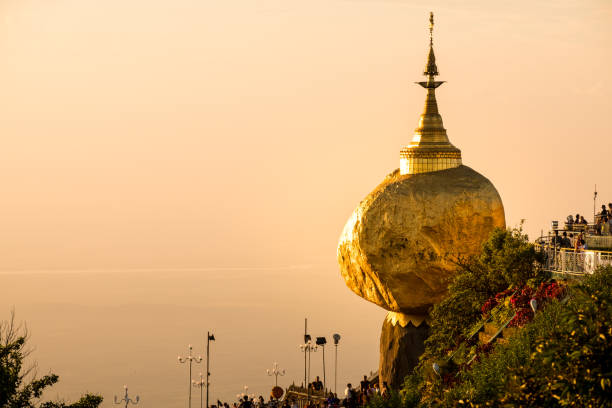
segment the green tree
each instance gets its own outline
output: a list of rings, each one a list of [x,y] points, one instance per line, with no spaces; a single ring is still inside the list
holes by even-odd
[[[533,343],[531,348],[532,352],[526,364],[512,368],[511,382],[503,399],[512,404],[524,406],[564,406],[595,407],[612,406],[612,267],[605,267],[572,287],[571,299],[549,331],[540,335]]]
[[[450,283],[447,297],[433,308],[430,314],[431,333],[425,344],[426,349],[422,359],[440,358],[464,340],[468,331],[481,317],[481,307],[488,299],[510,287],[519,287],[530,281],[536,284],[546,279],[548,275],[541,269],[543,258],[519,227],[514,229],[495,229],[483,246],[479,255],[470,259],[457,261],[458,269]]]
[[[24,368],[24,361],[31,352],[26,348],[27,336],[27,329],[22,325],[16,324],[14,313],[11,313],[11,318],[7,321],[0,322],[0,408],[35,408],[45,389],[58,382],[59,377],[51,373],[38,378],[33,371],[35,366]],[[98,408],[103,397],[89,394],[84,396],[77,402],[71,405],[48,402],[42,404],[40,408]]]
[[[561,301],[551,300],[538,310],[533,321],[522,328],[505,343],[496,344],[489,354],[484,354],[472,364],[452,372],[446,377],[433,374],[431,369],[423,360],[413,375],[408,376],[401,391],[402,399],[379,402],[376,408],[443,407],[467,406],[472,407],[513,407],[517,406],[534,407],[599,407],[612,406],[612,330],[612,267],[601,268],[592,275],[570,284],[568,288],[569,297]]]

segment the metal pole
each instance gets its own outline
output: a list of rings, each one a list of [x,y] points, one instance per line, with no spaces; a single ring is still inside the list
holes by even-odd
[[[308,356],[308,383],[310,382],[311,370],[311,353],[312,349],[313,348],[309,347]]]
[[[335,347],[335,363],[334,378],[335,376],[334,382],[335,380],[334,387],[334,392],[337,396],[337,357],[337,353],[338,345],[336,342]]]
[[[307,397],[309,400],[309,384],[311,368],[311,348],[309,345],[308,350],[308,366],[307,385]]]
[[[206,364],[206,408],[210,407],[209,406],[209,374],[210,376],[209,367],[209,350],[210,338],[210,334],[211,333],[207,332],[207,337]]]
[[[597,194],[596,183],[595,185],[594,198],[593,211],[593,215],[594,215],[593,219],[593,223],[595,224],[596,206],[596,200]]]
[[[192,381],[192,361],[190,357],[189,366],[189,408],[191,408],[192,404],[191,405],[192,395],[192,391],[191,393],[192,385],[191,387]],[[191,357],[191,353],[190,351],[190,355]]]
[[[324,390],[327,391],[326,386],[326,376],[325,359],[325,346],[323,343],[322,347],[323,361],[323,367],[324,385]]]
[[[307,352],[305,348],[304,351],[305,360],[304,365],[304,387],[307,388]],[[307,327],[307,318],[305,318],[305,326],[304,339],[304,343],[306,343]]]
[[[185,363],[189,360],[189,408],[191,408],[192,394],[191,390],[192,386],[192,366],[194,359],[198,364],[202,362],[202,358],[200,356],[196,357],[193,357],[192,352],[192,347],[193,346],[189,345],[189,355],[185,358],[178,356],[178,362],[181,363]]]

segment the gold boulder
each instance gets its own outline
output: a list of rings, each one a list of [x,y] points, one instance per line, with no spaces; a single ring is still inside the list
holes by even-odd
[[[348,287],[360,296],[392,312],[397,312],[417,318],[416,325],[420,323],[430,307],[441,300],[445,295],[449,278],[455,269],[457,260],[477,253],[482,244],[496,227],[505,227],[505,219],[502,201],[496,189],[488,179],[465,165],[453,168],[425,173],[401,175],[399,169],[389,174],[379,186],[366,197],[354,211],[343,230],[338,247],[338,258],[342,275]]]

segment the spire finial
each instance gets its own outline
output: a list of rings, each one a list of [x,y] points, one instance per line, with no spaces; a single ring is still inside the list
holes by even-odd
[[[429,82],[434,82],[434,76],[437,76],[438,74],[435,58],[435,55],[433,49],[433,39],[434,17],[433,12],[430,12],[429,22],[430,40],[430,47],[425,69],[424,74],[429,77]]]
[[[430,24],[429,26],[430,36],[430,45],[433,45],[433,38],[434,20],[434,13],[432,12],[430,12],[430,16],[429,20]]]

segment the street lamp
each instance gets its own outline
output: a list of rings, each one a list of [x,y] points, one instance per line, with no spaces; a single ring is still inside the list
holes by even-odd
[[[341,337],[337,332],[333,335],[335,350],[335,367],[334,374],[335,378],[334,391],[337,395],[337,362],[338,362],[337,358],[337,354],[338,344]]]
[[[268,376],[270,376],[274,375],[275,377],[275,386],[278,386],[278,376],[284,376],[285,374],[285,370],[280,370],[277,362],[274,362],[272,370],[268,369],[266,371]]]
[[[305,340],[306,340],[305,344],[299,345],[300,350],[305,353],[305,365],[306,363],[306,354],[308,357],[307,362],[308,360],[307,374],[305,380],[305,386],[307,390],[307,398],[309,398],[309,389],[308,385],[310,377],[310,369],[311,363],[310,354],[317,351],[317,345],[312,343],[310,335],[305,335]]]
[[[127,408],[129,403],[133,404],[134,405],[138,404],[139,400],[139,396],[136,396],[134,401],[128,396],[128,389],[127,385],[124,385],[125,394],[123,398],[120,400],[118,400],[116,394],[114,397],[114,404],[118,405],[124,402],[125,402],[125,408]]]
[[[189,349],[189,355],[185,357],[178,356],[178,362],[180,363],[184,363],[189,362],[189,408],[191,408],[192,392],[192,365],[194,361],[199,364],[202,360],[201,356],[196,357],[192,356],[192,346],[190,343],[188,347]]]
[[[325,345],[327,341],[325,337],[317,337],[316,342],[317,345],[322,347],[323,367],[324,387],[324,391],[326,391],[326,378],[325,357]]]
[[[202,408],[203,406],[203,390],[207,385],[202,374],[203,373],[199,373],[200,380],[198,381],[192,380],[192,386],[196,388],[200,388],[200,397],[201,402],[200,407]]]
[[[207,332],[207,338],[206,359],[206,408],[209,408],[209,392],[210,384],[209,379],[210,375],[209,364],[209,355],[210,341],[215,341],[215,338],[213,333]]]
[[[253,394],[248,394],[248,388],[250,388],[246,385],[242,388],[244,388],[244,392],[241,393],[236,395],[239,400],[242,400],[245,396],[251,399],[252,399],[256,396]]]

